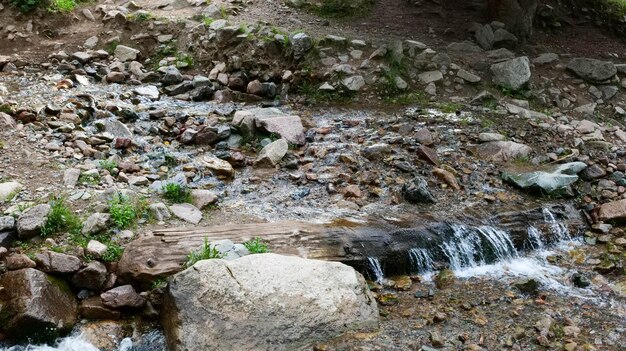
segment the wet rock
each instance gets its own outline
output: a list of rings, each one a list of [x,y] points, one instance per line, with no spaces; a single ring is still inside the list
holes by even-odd
[[[391,154],[391,146],[388,144],[381,143],[373,145],[365,147],[361,151],[362,155],[366,158],[370,160],[381,160]]]
[[[524,56],[491,65],[491,71],[494,84],[513,90],[518,90],[527,84],[531,77],[531,71],[528,57]]]
[[[139,295],[131,285],[125,285],[118,287],[114,288],[105,292],[100,295],[102,303],[105,307],[112,308],[116,309],[125,307],[136,308],[142,307],[145,303],[145,299]]]
[[[110,225],[110,218],[111,218],[110,214],[104,213],[94,213],[87,218],[83,223],[82,234],[85,235],[91,235],[103,232],[109,229]]]
[[[544,192],[549,194],[566,188],[578,180],[577,174],[587,167],[586,163],[578,162],[573,162],[558,166],[556,169],[550,172],[543,171],[525,172],[503,172],[502,176],[503,180],[524,189],[530,189]]]
[[[534,296],[538,294],[540,285],[538,281],[534,279],[526,279],[513,283],[515,287],[521,292],[528,295]]]
[[[207,260],[196,263],[193,267],[178,274],[170,280],[163,312],[164,329],[171,349],[208,349],[217,344],[226,349],[272,350],[277,349],[300,349],[317,342],[321,342],[351,330],[370,330],[378,327],[379,319],[377,306],[362,276],[352,268],[342,264],[269,254],[258,254],[230,261],[220,260]],[[215,323],[216,319],[225,323]],[[253,334],[246,331],[255,330]]]
[[[73,294],[65,282],[55,278],[35,269],[25,269],[7,272],[0,277],[0,286],[9,287],[0,297],[0,303],[3,307],[3,317],[0,321],[0,327],[8,333],[12,338],[20,340],[28,338],[33,342],[53,341],[62,332],[70,330],[77,320],[76,303]]]
[[[180,219],[193,224],[198,224],[202,219],[202,213],[199,209],[194,206],[190,204],[175,204],[169,207],[172,214]]]
[[[131,139],[133,136],[132,132],[129,129],[125,124],[119,121],[115,120],[109,120],[105,122],[104,129],[105,133],[110,133],[113,137],[118,138],[126,138]]]
[[[16,195],[23,189],[23,185],[17,182],[11,181],[13,182],[10,182],[0,183],[0,202],[2,202],[10,200]]]
[[[27,256],[23,254],[12,254],[6,258],[6,262],[5,262],[7,270],[18,270],[26,268],[36,268],[36,263]]]
[[[440,162],[436,151],[433,149],[423,145],[420,145],[417,150],[417,154],[419,158],[428,162],[433,165],[439,165]]]
[[[201,160],[202,165],[208,169],[212,172],[217,176],[226,177],[224,178],[232,179],[235,174],[233,167],[226,161],[220,159],[212,155],[205,155]]]
[[[28,239],[36,236],[40,234],[43,227],[46,223],[51,209],[50,205],[46,204],[41,204],[28,209],[17,219],[17,226],[18,236],[23,239]]]
[[[261,151],[255,161],[255,165],[261,167],[273,167],[279,164],[288,151],[288,144],[286,140],[281,138],[265,146]]]
[[[121,316],[121,312],[111,309],[103,305],[102,300],[100,296],[95,296],[82,301],[80,306],[79,311],[82,317],[89,319],[95,320],[99,319],[106,320],[118,320]]]
[[[595,179],[602,178],[607,175],[606,174],[606,170],[602,167],[596,164],[590,166],[583,171],[580,175],[584,180],[591,180]]]
[[[598,218],[599,220],[611,223],[626,223],[626,199],[622,200],[605,203],[601,205],[598,214]]]
[[[97,321],[97,322],[80,323],[76,332],[81,336],[81,338],[90,344],[98,350],[117,350],[125,348],[126,342],[122,342],[123,338],[130,336],[126,327],[123,323],[108,321]],[[135,342],[133,342],[133,350],[135,347]]]
[[[434,143],[432,134],[428,129],[424,128],[417,130],[415,134],[415,138],[418,143],[428,146],[430,146]]]
[[[114,51],[114,54],[117,59],[123,62],[132,61],[136,61],[140,53],[140,51],[136,49],[127,46],[121,45],[117,45]]]
[[[446,289],[454,285],[456,279],[452,270],[448,269],[443,269],[433,278],[438,289]]]
[[[50,251],[45,251],[47,252],[40,253],[35,256],[35,260],[39,269],[47,273],[63,275],[76,273],[80,268],[81,262],[79,258],[74,256]]]
[[[105,283],[107,275],[107,271],[106,266],[102,263],[98,261],[92,261],[84,268],[79,271],[72,277],[71,281],[73,286],[80,288],[91,289],[89,290],[99,291]]]
[[[603,82],[613,77],[617,72],[615,65],[611,62],[587,58],[574,58],[569,61],[566,68],[571,71],[581,78],[591,82]]]
[[[217,203],[218,199],[217,195],[211,191],[207,190],[198,189],[195,189],[191,191],[192,204],[201,210],[213,204]]]
[[[529,146],[511,141],[497,141],[493,142],[489,142],[478,145],[475,150],[477,155],[479,158],[494,162],[503,162],[513,160],[522,157],[528,157],[532,150]]]
[[[417,177],[408,183],[404,184],[401,190],[401,194],[406,201],[413,204],[428,203],[435,203],[436,201],[430,192],[428,184],[422,177]]]
[[[160,95],[159,91],[157,87],[152,85],[147,85],[149,86],[144,86],[136,88],[132,91],[137,95],[146,97],[152,100],[158,100],[160,96]]]
[[[583,274],[579,272],[573,274],[571,278],[572,282],[576,287],[581,288],[586,288],[590,286],[591,285],[591,281]]]

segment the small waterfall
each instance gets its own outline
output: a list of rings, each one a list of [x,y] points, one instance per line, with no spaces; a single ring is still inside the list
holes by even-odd
[[[551,231],[554,237],[554,241],[557,242],[565,240],[570,240],[571,238],[569,231],[565,225],[557,221],[553,213],[547,208],[543,208],[542,210],[544,217],[544,221],[550,225]]]
[[[540,231],[535,227],[531,225],[531,226],[528,227],[528,238],[527,242],[528,242],[529,249],[534,250],[539,250],[543,249],[544,245],[542,240]]]
[[[416,248],[409,250],[409,259],[411,264],[411,268],[417,273],[422,273],[429,272],[434,270],[434,266],[433,259],[430,253],[427,249],[419,248]]]
[[[380,284],[384,281],[384,273],[380,262],[378,258],[374,257],[368,257],[368,262],[371,274],[372,274],[376,282]]]

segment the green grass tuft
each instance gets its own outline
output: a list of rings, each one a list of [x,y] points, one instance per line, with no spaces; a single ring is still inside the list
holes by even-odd
[[[113,174],[114,173],[114,169],[118,168],[118,163],[114,161],[105,160],[101,160],[99,163],[100,167],[105,170],[106,170],[111,174]]]
[[[199,261],[203,260],[214,259],[220,259],[224,257],[214,246],[210,245],[207,238],[205,237],[203,245],[200,250],[190,252],[184,265],[186,269],[192,266]]]
[[[109,203],[109,212],[114,225],[119,229],[125,229],[130,227],[136,223],[137,219],[144,215],[146,213],[147,203],[141,199],[137,200],[134,200],[118,192]]]
[[[41,231],[41,237],[47,237],[60,232],[65,231],[71,234],[79,233],[82,228],[82,222],[71,210],[67,205],[63,197],[58,197],[49,202],[51,209],[46,222]]]
[[[257,237],[243,244],[248,250],[251,254],[257,254],[270,252],[269,247],[268,245],[262,242],[260,238]]]
[[[191,193],[188,188],[179,184],[175,183],[167,183],[162,189],[164,197],[168,200],[174,203],[190,203],[192,199],[191,198]]]
[[[123,247],[115,243],[111,242],[110,242],[105,245],[107,245],[107,249],[100,259],[105,262],[115,262],[119,261],[124,251]]]

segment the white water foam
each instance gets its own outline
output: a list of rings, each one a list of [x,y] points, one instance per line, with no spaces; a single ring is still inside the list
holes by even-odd
[[[59,339],[58,343],[53,346],[45,345],[30,345],[24,346],[20,345],[1,348],[0,346],[0,351],[101,351],[99,349],[84,339],[84,338],[80,333]],[[130,338],[126,338],[121,341],[119,346],[115,351],[130,351],[133,345]]]

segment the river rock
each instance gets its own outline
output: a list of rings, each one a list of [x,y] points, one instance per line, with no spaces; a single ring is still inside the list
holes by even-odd
[[[588,166],[582,162],[573,162],[558,166],[557,168],[550,172],[543,171],[525,172],[503,172],[502,176],[503,180],[524,189],[529,189],[542,191],[548,194],[565,188],[579,180],[577,174]]]
[[[98,261],[92,261],[84,268],[79,271],[73,276],[71,281],[73,285],[79,288],[83,288],[92,290],[97,291],[101,289],[103,285],[106,280],[107,275],[107,271],[106,266],[102,263]]]
[[[17,219],[17,226],[18,236],[23,239],[28,239],[36,236],[40,234],[42,228],[46,223],[49,214],[51,210],[51,206],[47,204],[41,204],[28,209]]]
[[[493,28],[488,24],[484,25],[476,32],[475,37],[477,42],[482,48],[486,50],[490,50],[493,46],[494,40],[494,35]]]
[[[129,336],[126,326],[122,323],[104,320],[85,323],[81,323],[78,327],[77,334],[80,334],[81,338],[99,350],[127,350],[125,344],[121,342],[125,337]],[[135,350],[134,341],[131,350]],[[79,350],[82,351],[91,351],[91,349],[87,350]]]
[[[171,218],[171,214],[167,206],[163,203],[156,203],[150,205],[149,208],[150,211],[153,216],[157,221],[162,222],[166,220]]]
[[[37,264],[26,255],[22,254],[12,254],[6,258],[5,262],[7,270],[18,270],[26,268],[35,268]]]
[[[192,204],[201,210],[210,205],[215,204],[218,200],[218,196],[214,193],[212,191],[200,189],[195,189],[191,191]]]
[[[35,260],[39,269],[47,273],[64,275],[76,273],[80,268],[81,260],[77,257],[61,253],[50,251],[45,251],[47,252],[40,253],[35,256]]]
[[[83,224],[82,233],[84,235],[90,235],[95,234],[106,231],[108,228],[109,230],[111,215],[106,213],[94,213],[88,217]]]
[[[518,90],[528,83],[531,77],[530,63],[528,57],[524,56],[491,65],[491,71],[494,84],[513,90]]]
[[[11,231],[15,230],[15,221],[14,217],[10,216],[4,216],[0,217],[0,232]]]
[[[23,189],[23,185],[17,182],[14,181],[10,182],[0,183],[0,202],[4,202],[5,201],[10,200],[16,195]]]
[[[80,306],[79,311],[82,317],[93,320],[100,319],[118,320],[121,316],[121,312],[111,309],[103,305],[102,300],[100,296],[96,296],[89,298],[82,301]]]
[[[234,177],[235,173],[234,169],[231,164],[224,160],[218,158],[211,154],[207,154],[201,159],[201,163],[209,170],[217,176],[225,177],[230,179]]]
[[[290,35],[290,40],[295,58],[299,58],[303,56],[310,50],[313,48],[313,40],[308,34],[300,32],[292,35]]]
[[[100,259],[106,252],[108,248],[107,245],[104,244],[99,241],[95,240],[91,240],[90,239],[85,250],[86,254],[90,256],[95,259]]]
[[[141,307],[145,304],[144,298],[139,295],[131,285],[124,285],[112,289],[105,292],[100,295],[102,302],[105,307],[114,308],[114,309],[126,307],[136,308]]]
[[[480,144],[475,149],[476,153],[479,158],[494,162],[504,162],[523,157],[528,157],[532,150],[529,146],[511,141],[494,141]]]
[[[2,306],[3,318],[0,319],[0,326],[11,338],[18,339],[30,338],[32,342],[52,341],[61,332],[70,330],[77,320],[76,303],[73,294],[65,282],[50,276],[43,272],[30,268],[7,272],[0,277],[0,286],[8,287],[0,297],[0,306]]]
[[[123,62],[132,61],[136,60],[140,52],[139,50],[127,46],[121,45],[117,45],[117,46],[114,51],[114,54],[117,59]]]
[[[192,205],[184,203],[185,204],[175,204],[169,207],[171,213],[180,219],[193,224],[198,224],[202,219],[202,213],[199,209]]]
[[[402,186],[401,193],[404,199],[408,202],[413,204],[426,203],[435,203],[436,201],[432,195],[428,186],[428,183],[422,177],[417,177]]]
[[[266,167],[273,167],[277,165],[281,161],[288,151],[288,144],[286,140],[281,138],[265,146],[261,151],[255,161],[255,166]]]
[[[603,61],[595,59],[585,58],[574,58],[569,61],[566,68],[571,71],[581,78],[591,82],[596,82],[596,83],[605,81],[613,77],[617,73],[617,69],[613,63],[608,61]]]
[[[378,327],[379,318],[377,305],[362,276],[352,268],[341,263],[302,259],[297,257],[272,254],[257,254],[230,261],[222,260],[204,260],[171,278],[166,294],[162,319],[170,350],[269,350],[286,349],[293,350],[308,349],[312,344],[332,338],[350,330],[370,330]]]
[[[622,199],[624,200],[615,201],[602,204],[600,207],[598,215],[599,220],[614,223],[622,223],[626,222],[626,199]]]
[[[361,90],[365,85],[366,84],[365,80],[362,76],[358,75],[353,76],[347,77],[342,80],[342,85],[349,91],[353,92],[357,92]]]
[[[104,130],[112,135],[116,138],[126,138],[131,139],[133,136],[132,132],[129,129],[125,124],[119,121],[115,120],[109,120],[105,122]]]
[[[267,132],[276,134],[287,140],[287,142],[296,145],[305,145],[304,127],[299,116],[291,115],[285,113],[276,108],[257,108],[248,110],[238,111],[234,115],[232,124],[240,129],[244,136],[254,136],[258,128]]]

